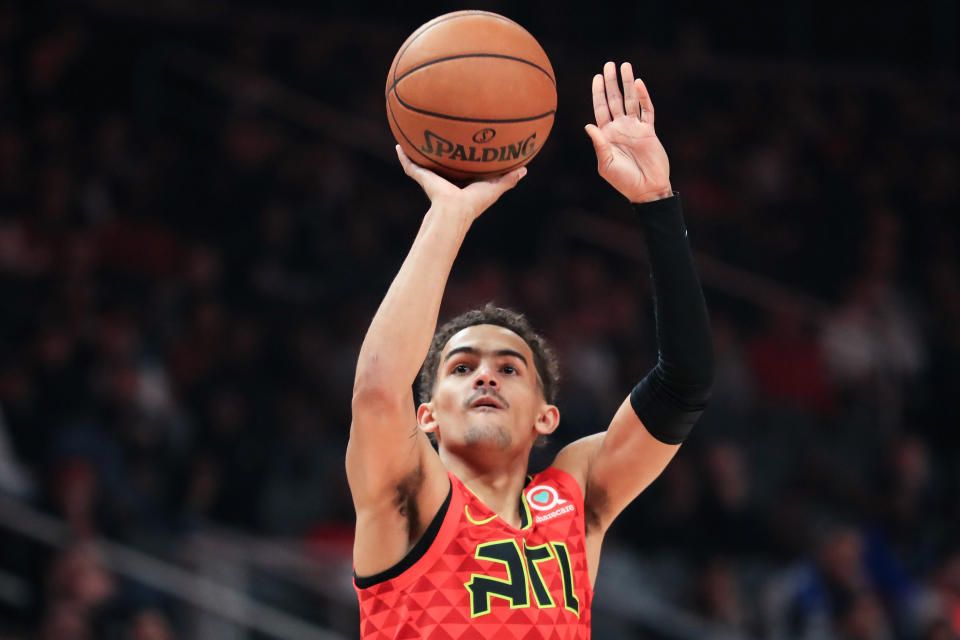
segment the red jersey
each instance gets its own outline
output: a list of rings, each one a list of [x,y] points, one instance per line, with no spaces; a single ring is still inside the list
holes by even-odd
[[[586,560],[583,495],[576,481],[567,473],[551,467],[530,479],[522,494],[522,526],[518,529],[505,522],[450,472],[451,493],[421,540],[398,566],[370,578],[354,578],[360,606],[361,636],[364,640],[420,639],[467,640],[495,639],[552,640],[587,640],[590,636],[590,608],[593,593]]]

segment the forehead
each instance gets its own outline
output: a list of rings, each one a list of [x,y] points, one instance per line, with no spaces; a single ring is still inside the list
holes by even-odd
[[[528,363],[532,363],[533,353],[526,341],[510,329],[497,325],[481,324],[468,327],[454,334],[445,345],[441,354],[441,361],[453,349],[460,347],[469,347],[484,352],[494,352],[502,350],[512,350],[523,354]]]

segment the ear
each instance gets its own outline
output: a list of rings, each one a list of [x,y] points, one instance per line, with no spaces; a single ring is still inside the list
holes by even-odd
[[[426,433],[434,433],[439,439],[439,426],[436,415],[434,412],[434,408],[431,402],[420,404],[417,410],[417,420],[419,428]]]
[[[535,429],[539,435],[549,435],[558,427],[560,419],[559,411],[556,406],[548,404],[544,404],[537,416],[535,424]]]

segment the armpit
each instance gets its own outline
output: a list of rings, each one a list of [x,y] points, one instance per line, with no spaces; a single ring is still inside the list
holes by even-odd
[[[397,484],[394,504],[402,517],[406,520],[409,539],[413,539],[419,522],[419,510],[417,497],[423,484],[425,475],[422,462]]]
[[[600,529],[602,525],[601,518],[601,514],[605,512],[609,504],[609,498],[606,489],[596,485],[588,480],[584,497],[585,527],[587,535]]]

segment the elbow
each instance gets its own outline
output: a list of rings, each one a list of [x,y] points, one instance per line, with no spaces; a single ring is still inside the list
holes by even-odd
[[[684,399],[688,405],[696,406],[701,408],[705,408],[709,402],[712,394],[712,377],[710,380],[689,386],[685,391]]]
[[[390,393],[391,387],[396,385],[390,385],[391,375],[375,362],[365,362],[361,358],[356,370],[352,393],[352,406],[369,402],[374,402]]]
[[[710,378],[705,377],[697,379],[675,380],[663,379],[663,386],[679,405],[694,409],[701,410],[706,407],[712,394],[713,379],[711,374]]]
[[[357,367],[353,385],[351,405],[354,418],[358,418],[396,415],[399,411],[408,409],[412,396],[412,380],[406,383],[407,377],[393,366],[374,358],[361,358]]]
[[[413,392],[408,388],[401,389],[394,385],[385,384],[379,381],[358,377],[354,384],[351,404],[354,415],[367,411],[388,412],[393,408],[401,406],[406,397]]]
[[[353,387],[353,398],[355,404],[358,400],[371,399],[375,400],[385,396],[401,395],[411,391],[413,381],[412,377],[408,382],[404,382],[408,377],[406,371],[391,358],[384,358],[376,353],[366,354],[361,353],[356,369]]]
[[[714,358],[711,350],[705,356],[680,365],[671,366],[661,360],[655,368],[657,377],[661,386],[674,398],[680,403],[687,406],[702,408],[706,406],[711,396],[715,373]]]
[[[384,387],[375,385],[365,384],[355,384],[353,389],[351,405],[354,411],[368,407],[382,405],[388,401],[390,394]]]
[[[702,406],[706,406],[712,394],[712,390],[714,382],[715,369],[712,352],[701,364],[690,371],[684,385],[683,392],[688,402]]]

